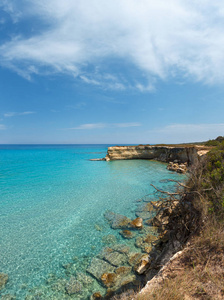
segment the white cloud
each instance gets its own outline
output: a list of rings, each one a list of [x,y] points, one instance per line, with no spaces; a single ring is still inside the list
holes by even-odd
[[[37,112],[31,111],[27,111],[23,112],[9,112],[4,114],[4,117],[11,117],[24,115],[28,115],[36,113]]]
[[[141,126],[141,123],[135,122],[131,123],[117,123],[113,124],[113,126],[122,128],[129,127],[136,127]]]
[[[0,124],[0,130],[6,130],[7,128],[4,124]]]
[[[108,62],[110,58],[125,63],[129,63],[143,74],[148,82],[133,84],[133,79],[128,83],[121,77],[117,80],[106,78],[106,84],[108,88],[118,89],[133,86],[141,91],[149,91],[153,90],[156,78],[165,79],[178,76],[209,84],[222,83],[224,79],[224,38],[223,31],[224,1],[213,2],[206,0],[193,1],[175,0],[166,1],[162,0],[106,0],[49,0],[29,1],[21,0],[19,4],[15,1],[9,0],[4,0],[1,5],[11,14],[15,22],[25,19],[28,15],[39,19],[40,24],[45,25],[40,33],[29,37],[17,36],[0,47],[0,53],[2,64],[10,68],[29,79],[31,74],[65,73],[74,76],[81,75],[81,79],[87,83],[102,86],[105,78],[105,66],[109,68]],[[86,71],[88,65],[98,67],[98,74],[94,71]],[[104,80],[99,81],[99,72]],[[121,69],[115,72],[120,75]],[[132,71],[129,76],[135,77]],[[85,68],[85,75],[83,75],[83,68]],[[48,72],[45,71],[48,65]]]
[[[134,127],[141,126],[141,124],[137,122],[133,122],[131,123],[98,123],[82,124],[78,126],[73,128],[68,128],[70,129],[87,130],[96,129],[107,128],[111,128],[115,127],[120,128]]]

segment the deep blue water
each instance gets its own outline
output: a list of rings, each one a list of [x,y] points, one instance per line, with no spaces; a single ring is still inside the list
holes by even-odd
[[[115,235],[118,242],[122,240],[121,236],[109,227],[103,215],[108,209],[135,219],[136,200],[153,191],[150,182],[161,188],[172,188],[173,183],[166,184],[160,180],[171,178],[180,179],[181,175],[167,171],[166,164],[147,160],[130,160],[106,162],[102,161],[88,161],[93,158],[100,158],[106,155],[108,145],[0,145],[0,152],[0,272],[8,273],[9,279],[6,288],[2,290],[2,294],[10,293],[16,295],[18,299],[24,299],[32,287],[43,285],[49,273],[64,277],[63,265],[75,259],[96,255],[105,245],[102,239],[109,234]],[[96,230],[96,226],[100,226],[101,231]],[[96,290],[100,288],[96,282]]]

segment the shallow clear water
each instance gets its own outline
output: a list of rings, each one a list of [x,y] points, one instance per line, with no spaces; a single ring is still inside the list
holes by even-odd
[[[9,281],[6,286],[1,292],[5,294],[9,293],[17,296],[17,299],[24,299],[31,288],[39,285],[43,285],[49,273],[53,273],[60,277],[65,275],[62,265],[68,263],[73,259],[79,259],[96,255],[105,245],[105,236],[112,234],[116,236],[118,242],[128,243],[115,231],[110,228],[103,215],[108,209],[131,218],[135,218],[136,200],[153,191],[150,182],[160,188],[172,189],[173,183],[168,184],[160,181],[167,178],[182,179],[181,175],[167,171],[166,164],[147,160],[103,161],[88,161],[92,158],[100,158],[106,155],[107,145],[59,145],[57,146],[0,146],[0,271],[9,274]],[[100,231],[95,229],[100,227]]]

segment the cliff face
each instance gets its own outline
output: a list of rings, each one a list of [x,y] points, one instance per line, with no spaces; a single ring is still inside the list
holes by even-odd
[[[197,146],[188,147],[162,146],[138,145],[140,146],[119,146],[109,147],[107,155],[105,159],[108,161],[111,160],[135,159],[152,159],[164,162],[168,162],[172,161],[177,160],[181,163],[187,162],[189,166],[189,164],[193,164],[197,162],[202,153],[205,154],[209,151],[207,150],[203,150],[201,147]]]

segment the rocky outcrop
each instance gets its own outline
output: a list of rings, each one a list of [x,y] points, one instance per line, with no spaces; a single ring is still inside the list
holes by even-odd
[[[205,154],[209,151],[208,147],[200,146],[159,146],[141,145],[136,146],[120,146],[108,147],[108,152],[105,158],[106,161],[114,160],[135,159],[152,159],[164,162],[172,162],[176,160],[179,163],[187,163],[188,165],[193,164],[198,161],[200,156]]]
[[[175,162],[169,162],[168,166],[167,167],[168,170],[178,172],[176,173],[181,173],[183,174],[187,172],[187,162],[180,164],[178,162],[174,161]]]

